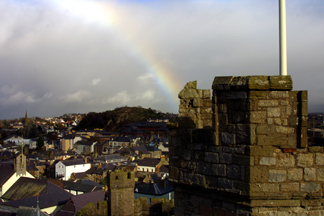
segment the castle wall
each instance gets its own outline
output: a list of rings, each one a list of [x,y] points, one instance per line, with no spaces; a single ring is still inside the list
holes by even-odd
[[[192,127],[188,127],[188,121],[179,121],[178,129],[171,131],[170,154],[170,177],[174,184],[175,190],[175,215],[321,215],[324,210],[323,206],[324,160],[323,147],[307,147],[307,91],[292,91],[292,81],[290,76],[250,76],[248,77],[215,77],[213,84],[213,90],[212,103],[206,103],[200,110],[212,109],[210,116],[212,126],[196,123],[203,119],[196,113],[194,117]],[[186,117],[190,117],[192,106],[182,107],[184,97],[186,101],[198,100],[202,98],[190,98],[196,90],[196,86],[188,83],[182,92],[179,113],[187,113]]]

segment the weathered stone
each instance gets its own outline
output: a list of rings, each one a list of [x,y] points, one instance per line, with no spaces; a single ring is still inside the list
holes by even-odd
[[[205,161],[213,163],[218,163],[219,161],[219,157],[218,153],[205,152]]]
[[[281,115],[281,113],[280,108],[267,108],[267,116],[270,117],[280,117]]]
[[[258,102],[258,106],[263,107],[275,107],[279,105],[278,101],[276,100],[261,100]]]
[[[265,123],[265,118],[266,120],[267,115],[266,111],[253,111],[251,112],[250,113],[250,122],[253,123]]]
[[[317,180],[320,181],[324,182],[324,168],[321,168],[317,169]]]
[[[282,183],[280,186],[280,190],[284,192],[299,192],[299,183]]]
[[[248,180],[252,183],[264,182],[264,183],[268,182],[269,175],[269,171],[267,167],[265,166],[252,166],[254,167],[250,167],[249,172],[249,178]]]
[[[266,192],[270,192],[274,193],[279,191],[279,184],[271,183],[264,183],[262,184],[261,185],[261,191]]]
[[[268,135],[276,133],[274,132],[276,131],[274,126],[273,125],[261,124],[257,126],[256,131],[257,135],[261,134]]]
[[[303,178],[303,169],[301,168],[292,168],[287,170],[288,174],[288,180],[293,181],[301,181]]]
[[[223,144],[235,144],[235,135],[234,133],[230,133],[225,132],[221,133],[221,140]]]
[[[309,192],[307,193],[318,192],[320,189],[320,184],[313,182],[309,183],[301,183],[301,192]]]
[[[309,167],[313,165],[313,156],[315,155],[311,154],[299,154],[297,157],[297,166],[304,167]]]
[[[318,166],[324,166],[324,154],[322,153],[316,153],[315,156],[315,164]]]
[[[272,165],[276,165],[276,158],[272,157],[262,157],[260,160],[259,164],[262,165],[266,165],[270,166]]]
[[[293,155],[289,154],[282,153],[278,153],[278,166],[281,167],[294,167],[295,165],[295,159]]]
[[[287,175],[287,174],[286,170],[269,170],[269,182],[282,182],[286,181]]]
[[[276,126],[276,132],[279,133],[289,134],[294,133],[294,128],[290,127],[278,126]]]
[[[240,166],[236,165],[227,165],[226,170],[226,175],[228,178],[235,179],[240,179],[241,175],[241,171]]]
[[[218,156],[220,156],[220,163],[228,164],[232,164],[233,162],[233,154],[222,153]]]
[[[316,169],[314,168],[304,168],[304,180],[307,181],[316,181]]]
[[[291,90],[293,88],[292,85],[292,81],[291,76],[287,75],[289,76],[270,76],[270,88],[274,90],[278,89],[283,90]]]
[[[212,170],[212,174],[216,176],[225,176],[226,174],[226,166],[223,164],[213,164],[211,168]]]

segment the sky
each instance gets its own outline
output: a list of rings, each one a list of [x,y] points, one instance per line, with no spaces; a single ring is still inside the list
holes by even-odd
[[[27,110],[29,117],[52,117],[70,113],[101,112],[123,106],[140,106],[165,112],[178,113],[179,100],[178,94],[187,82],[197,80],[199,89],[210,89],[215,76],[279,75],[279,0],[45,0],[0,0],[0,119],[10,119],[24,117]],[[308,90],[309,112],[324,112],[324,0],[287,0],[287,27],[288,75],[292,76],[295,90]]]

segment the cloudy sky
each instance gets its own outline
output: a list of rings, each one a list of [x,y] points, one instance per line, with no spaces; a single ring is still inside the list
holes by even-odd
[[[115,0],[0,0],[0,119],[10,119],[24,116],[27,109],[29,116],[47,117],[73,113],[101,112],[125,105],[148,107],[165,112],[178,113],[178,93],[188,81],[198,80],[198,88],[210,89],[215,76],[268,75],[279,75],[279,61],[278,0]],[[288,74],[292,76],[295,90],[309,90],[309,112],[324,111],[324,0],[287,0]]]

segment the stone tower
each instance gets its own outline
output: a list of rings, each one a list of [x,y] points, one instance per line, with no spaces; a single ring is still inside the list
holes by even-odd
[[[170,154],[170,180],[174,183],[175,191],[175,215],[253,215],[257,216],[266,215],[323,215],[324,157],[323,147],[308,147],[307,142],[307,91],[292,91],[292,81],[290,76],[247,76],[245,77],[215,77],[212,88],[213,92],[212,103],[196,106],[194,102],[189,105],[188,101],[209,101],[204,97],[192,97],[192,92],[200,92],[205,90],[197,90],[195,85],[190,84],[179,94],[180,102],[179,115],[189,118],[195,117],[194,124],[188,126],[187,121],[179,121],[179,127],[171,131]],[[212,109],[211,118],[212,126],[196,123],[202,118],[201,109],[208,110]]]
[[[27,168],[26,157],[23,153],[23,144],[22,147],[22,151],[15,159],[14,165],[15,167],[16,175],[19,176],[25,176],[26,174]]]
[[[108,194],[108,215],[113,216],[130,216],[134,215],[134,194],[135,180],[135,176],[134,172],[126,169],[117,170],[108,172],[107,176]]]

